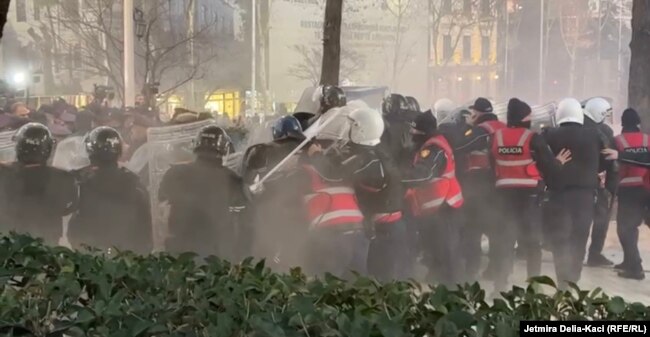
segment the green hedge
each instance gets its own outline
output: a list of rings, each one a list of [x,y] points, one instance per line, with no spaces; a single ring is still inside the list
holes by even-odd
[[[650,308],[638,303],[627,303],[619,297],[609,298],[598,289],[590,292],[576,288],[549,296],[539,291],[543,284],[554,286],[549,278],[538,278],[525,289],[516,287],[491,303],[487,303],[485,293],[478,284],[466,285],[455,290],[438,287],[426,292],[416,283],[401,282],[382,285],[371,279],[359,278],[351,283],[329,276],[319,280],[309,280],[297,269],[286,275],[272,273],[260,263],[248,261],[235,265],[211,257],[198,266],[190,253],[177,258],[167,255],[141,257],[124,252],[108,258],[95,253],[82,254],[63,248],[50,248],[29,237],[14,235],[0,239],[0,283],[2,291],[0,298],[0,335],[49,336],[168,336],[422,336],[517,336],[519,319],[549,319],[603,319],[642,320],[649,319]]]

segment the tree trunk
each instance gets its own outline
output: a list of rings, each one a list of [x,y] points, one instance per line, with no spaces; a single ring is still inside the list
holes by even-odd
[[[650,131],[650,0],[634,0],[632,12],[632,37],[630,45],[631,53],[630,70],[628,92],[628,98],[630,107],[635,108],[641,116],[644,131]]]
[[[9,9],[10,4],[10,0],[0,0],[0,41],[3,35],[3,30],[5,25],[7,21],[7,16]]]
[[[325,11],[323,42],[323,55],[320,85],[338,85],[339,81],[340,63],[341,48],[340,44],[341,40],[341,30],[342,16],[343,0],[327,0]]]

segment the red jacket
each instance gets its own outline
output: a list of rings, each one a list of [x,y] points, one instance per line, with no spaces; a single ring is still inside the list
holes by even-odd
[[[342,184],[336,184],[325,181],[314,167],[310,165],[302,165],[309,175],[311,186],[311,193],[304,197],[307,209],[309,225],[311,229],[320,228],[334,228],[341,227],[342,230],[348,230],[350,225],[361,225],[364,217],[359,207],[353,188]]]
[[[487,148],[480,151],[472,151],[468,156],[467,167],[467,171],[487,169],[491,167],[489,159],[489,149]],[[490,136],[493,136],[496,131],[507,127],[505,124],[497,120],[490,120],[492,121],[487,121],[480,124],[477,126],[487,131]]]
[[[434,214],[442,205],[446,203],[453,208],[460,208],[464,201],[459,183],[455,175],[455,163],[452,149],[444,137],[439,135],[431,138],[423,145],[414,158],[414,165],[423,159],[423,156],[427,156],[429,152],[428,147],[435,146],[443,150],[446,160],[446,166],[441,177],[437,177],[432,179],[427,183],[420,187],[413,188],[406,197],[415,216],[422,216]]]

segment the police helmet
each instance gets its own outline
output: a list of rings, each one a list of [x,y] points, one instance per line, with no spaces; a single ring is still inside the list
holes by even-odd
[[[292,116],[284,116],[275,122],[272,128],[273,138],[275,140],[282,138],[292,138],[301,139],[303,138],[302,134],[303,130],[300,121],[296,117]]]
[[[382,104],[382,113],[385,115],[396,115],[405,110],[408,110],[409,108],[407,101],[405,97],[399,94],[392,94],[385,98]]]
[[[572,123],[584,124],[584,115],[582,107],[579,101],[573,98],[566,98],[561,101],[558,105],[557,114],[557,123],[561,125],[562,124],[571,122]]]
[[[327,111],[333,108],[346,106],[347,102],[347,98],[343,90],[336,86],[328,85],[322,86],[321,99],[321,106],[323,109],[323,111]]]
[[[366,107],[352,111],[349,115],[348,118],[350,122],[349,138],[352,143],[367,146],[374,146],[379,144],[385,128],[385,124],[381,115],[377,110]]]
[[[410,111],[421,112],[421,109],[419,103],[416,98],[409,96],[408,96],[405,98],[408,105],[408,107]]]
[[[593,121],[598,124],[602,123],[607,117],[611,116],[612,112],[612,107],[610,103],[605,99],[600,97],[596,97],[589,100],[586,104],[584,110],[584,114],[588,117]]]
[[[230,154],[234,148],[231,140],[224,129],[215,125],[209,125],[200,130],[193,142],[194,151],[198,156],[203,157],[219,158]]]
[[[116,129],[106,126],[101,126],[92,130],[86,137],[84,142],[91,164],[100,166],[117,164],[118,160],[122,154],[123,148],[123,141],[121,135]]]
[[[38,123],[27,123],[18,129],[14,135],[13,140],[15,143],[16,157],[17,161],[23,164],[44,164],[50,157],[54,144],[54,140],[50,131],[45,125]]]

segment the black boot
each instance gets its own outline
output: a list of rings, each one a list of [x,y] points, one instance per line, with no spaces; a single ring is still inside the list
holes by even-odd
[[[624,260],[622,263],[618,264],[617,263],[614,267],[614,269],[619,270],[624,270],[628,268],[626,267],[628,267],[626,262]]]
[[[598,254],[593,256],[589,256],[586,265],[590,267],[597,267],[610,266],[614,265],[614,263],[601,254]]]
[[[645,279],[645,274],[643,271],[639,271],[623,270],[618,273],[618,276],[622,278],[629,279],[638,280],[640,281]]]

